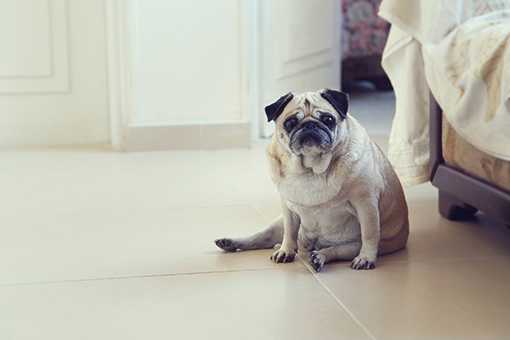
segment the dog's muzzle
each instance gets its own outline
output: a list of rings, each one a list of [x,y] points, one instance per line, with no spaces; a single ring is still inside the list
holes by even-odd
[[[323,124],[316,121],[309,121],[304,123],[293,132],[290,137],[290,146],[292,150],[296,152],[306,147],[313,147],[323,149],[329,149],[332,144],[332,139],[328,128]]]

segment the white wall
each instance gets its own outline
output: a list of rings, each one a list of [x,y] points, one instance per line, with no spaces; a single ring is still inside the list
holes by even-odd
[[[221,135],[213,138],[232,137],[232,133],[243,139],[243,145],[250,141],[247,108],[247,66],[246,55],[245,0],[224,0],[220,1],[200,0],[131,0],[131,12],[133,80],[133,113],[131,119],[131,150],[155,149],[205,148],[212,143],[205,141],[204,129],[207,124],[231,124],[242,123],[243,136],[237,131],[229,131],[228,126],[223,125]],[[177,131],[175,125],[183,126],[182,131]],[[189,141],[181,141],[187,134]],[[171,141],[172,135],[178,140]],[[166,131],[162,126],[170,127]],[[231,126],[235,130],[240,126]]]
[[[134,65],[136,108],[133,123],[154,123],[235,120],[242,119],[242,92],[241,65],[242,61],[241,32],[241,1],[237,0],[212,1],[208,0],[135,0],[133,10],[135,15],[134,30]]]

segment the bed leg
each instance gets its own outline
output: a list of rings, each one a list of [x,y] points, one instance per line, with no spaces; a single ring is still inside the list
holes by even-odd
[[[471,219],[477,211],[479,210],[450,195],[443,191],[439,190],[439,211],[441,216],[448,219],[453,221]]]

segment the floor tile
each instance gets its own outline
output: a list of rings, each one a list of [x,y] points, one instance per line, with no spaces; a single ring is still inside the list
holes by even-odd
[[[371,339],[364,329],[331,296],[315,278],[303,266],[298,268],[159,277],[15,286],[0,288],[0,319],[2,323],[0,334],[1,340],[62,339],[124,339],[331,339]]]
[[[406,261],[432,261],[441,260],[510,257],[510,230],[502,223],[482,213],[478,213],[473,220],[460,222],[450,221],[440,216],[437,209],[437,201],[410,201],[409,205],[410,211],[410,234],[407,248],[396,253],[380,257],[378,263]]]
[[[50,282],[68,280],[185,273],[271,268],[279,268],[281,264],[275,264],[268,259],[275,250],[264,250],[227,253],[216,247],[213,242],[216,238],[249,236],[265,228],[266,224],[252,207],[222,207],[218,208],[200,208],[109,213],[13,217],[0,217],[0,259],[0,285],[30,282]],[[299,261],[285,266],[301,266]]]
[[[42,149],[0,152],[0,160],[7,165],[0,170],[0,185],[2,189],[0,196],[0,216],[9,216],[95,212],[218,206],[235,206],[248,204],[238,190],[210,165],[200,151],[176,152],[152,152],[127,154],[89,150],[85,152],[74,151],[64,148],[40,148]]]
[[[241,193],[243,197],[250,205],[254,207],[264,219],[268,223],[281,214],[281,209],[280,196],[275,185],[271,180],[266,154],[266,150],[269,144],[269,140],[265,139],[254,143],[251,151],[247,152],[244,150],[223,150],[208,152],[204,152],[206,157],[222,176],[226,180],[230,183]]]
[[[371,271],[354,271],[345,266],[332,267],[316,276],[368,330],[377,339],[505,339],[510,333],[510,325],[508,321],[510,314],[510,294],[507,289],[510,278],[510,258],[482,260],[461,260],[397,263],[385,265]]]
[[[389,135],[391,128],[395,111],[395,94],[391,91],[375,91],[369,87],[361,91],[348,91],[350,96],[349,113],[361,123],[370,135]]]
[[[404,192],[406,197],[407,202],[420,201],[430,201],[437,202],[438,196],[438,189],[433,186],[430,182],[404,188]]]

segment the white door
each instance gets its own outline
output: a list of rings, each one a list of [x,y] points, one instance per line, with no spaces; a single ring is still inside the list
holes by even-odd
[[[70,1],[62,0],[0,0],[0,146],[77,144],[92,143],[105,143],[109,141],[108,103],[105,15],[105,4],[103,0]]]
[[[249,72],[250,94],[250,108],[252,112],[256,112],[252,118],[256,130],[253,134],[262,137],[268,137],[274,133],[274,123],[268,124],[264,112],[264,107],[290,91],[300,92],[315,91],[326,87],[336,89],[340,89],[340,39],[341,17],[340,0],[252,0],[248,7],[250,68]]]

